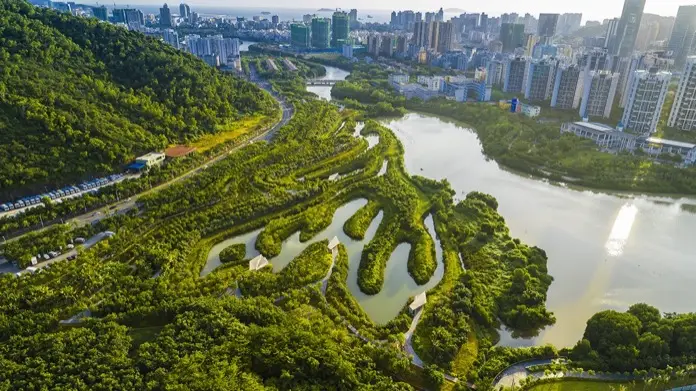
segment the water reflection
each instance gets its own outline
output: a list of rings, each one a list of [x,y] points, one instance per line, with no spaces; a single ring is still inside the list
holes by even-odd
[[[425,221],[425,225],[434,240],[438,264],[434,275],[426,285],[418,286],[408,273],[407,265],[410,248],[409,244],[400,244],[392,254],[387,264],[383,289],[379,294],[370,296],[361,292],[357,284],[357,273],[364,246],[374,237],[383,218],[382,210],[368,227],[364,240],[358,241],[349,238],[343,231],[343,225],[351,216],[368,202],[364,199],[356,199],[337,209],[330,226],[320,233],[307,244],[299,241],[299,231],[283,241],[281,253],[277,257],[270,259],[274,272],[279,272],[285,267],[311,243],[336,236],[346,246],[349,257],[348,287],[370,318],[377,323],[385,323],[395,317],[411,297],[435,287],[444,274],[444,265],[442,261],[442,249],[435,233],[433,218],[429,216]],[[258,230],[221,242],[213,247],[201,276],[207,275],[220,265],[219,254],[225,247],[237,243],[245,243],[247,250],[246,259],[258,255],[255,245],[256,238],[262,230]]]
[[[549,290],[547,305],[556,315],[557,323],[532,341],[519,341],[520,344],[549,342],[559,346],[572,346],[582,336],[587,320],[595,313],[604,309],[624,310],[633,303],[645,302],[668,312],[692,312],[696,310],[691,289],[696,279],[696,242],[692,239],[696,228],[696,214],[685,212],[683,205],[695,205],[694,200],[651,196],[613,195],[580,189],[565,188],[516,174],[500,168],[498,164],[485,158],[475,133],[454,123],[418,114],[410,114],[403,118],[386,123],[403,143],[405,150],[405,164],[408,172],[435,179],[447,179],[460,197],[471,191],[482,191],[496,196],[500,205],[499,210],[511,230],[511,235],[545,250],[549,256],[548,267],[554,281]]]
[[[608,239],[605,245],[608,254],[613,257],[617,257],[623,254],[624,247],[628,241],[636,216],[638,212],[638,208],[630,202],[622,207],[615,221]]]

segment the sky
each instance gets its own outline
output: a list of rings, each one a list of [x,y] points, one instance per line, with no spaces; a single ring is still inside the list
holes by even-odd
[[[409,0],[297,0],[290,2],[286,0],[258,0],[252,3],[247,0],[185,0],[191,5],[211,5],[227,7],[266,7],[272,12],[272,8],[340,8],[347,9],[354,8],[368,10],[380,9],[385,10],[432,10],[440,7],[464,9],[468,12],[485,12],[493,16],[506,12],[512,12],[537,14],[541,12],[556,13],[576,12],[583,13],[583,21],[601,19],[620,16],[624,0],[533,0],[521,1],[499,0],[439,0],[433,1]],[[680,5],[696,5],[696,0],[647,0],[644,12],[668,16],[675,16]],[[157,0],[130,0],[131,4],[153,3]],[[177,0],[169,1],[176,4]]]

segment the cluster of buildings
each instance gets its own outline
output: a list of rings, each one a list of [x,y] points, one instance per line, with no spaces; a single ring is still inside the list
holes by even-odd
[[[464,76],[425,76],[421,75],[416,77],[416,82],[411,82],[411,77],[406,74],[391,74],[388,79],[391,86],[399,93],[408,99],[417,98],[425,101],[439,97],[445,97],[461,102],[472,101],[485,102],[491,100],[491,88],[485,83],[485,69],[480,69],[474,78],[468,78]]]
[[[185,47],[188,52],[202,59],[211,66],[219,67],[220,66],[225,67],[232,66],[241,71],[240,46],[241,42],[236,38],[225,38],[221,35],[214,35],[205,37],[195,34],[185,35]]]
[[[658,138],[647,135],[640,135],[624,132],[621,127],[615,128],[605,124],[584,121],[564,123],[561,127],[561,132],[573,134],[577,136],[589,139],[593,141],[603,150],[614,153],[625,151],[634,152],[639,150],[654,158],[663,160],[674,161],[673,157],[678,157],[679,163],[685,166],[693,165],[696,161],[696,144]]]
[[[333,13],[332,18],[313,17],[309,20],[305,20],[301,23],[294,23],[290,25],[290,36],[291,46],[299,50],[306,51],[312,49],[316,51],[320,51],[332,49],[342,50],[344,46],[353,46],[350,37],[350,27],[352,23],[357,22],[357,10],[354,10],[349,13],[337,11]]]

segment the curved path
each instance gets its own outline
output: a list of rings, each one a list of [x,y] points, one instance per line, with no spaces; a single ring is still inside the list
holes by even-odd
[[[136,204],[139,198],[150,193],[161,190],[196,174],[208,168],[209,165],[216,163],[247,145],[248,143],[263,140],[270,142],[279,129],[288,124],[294,115],[294,107],[288,103],[285,99],[274,91],[269,83],[259,80],[255,80],[254,83],[260,88],[270,93],[273,98],[277,101],[282,111],[282,115],[279,121],[257,136],[245,143],[239,145],[217,155],[194,168],[166,182],[151,188],[148,190],[121,201],[103,206],[84,214],[69,219],[65,222],[80,227],[88,225],[105,217],[105,215],[97,211],[104,211],[110,215],[121,214],[125,213],[130,210],[136,208]],[[47,224],[43,227],[23,234],[7,240],[8,241],[13,241],[33,232],[39,232],[53,225],[54,224]],[[17,272],[14,269],[8,267],[4,268],[0,268],[0,274],[7,272]]]

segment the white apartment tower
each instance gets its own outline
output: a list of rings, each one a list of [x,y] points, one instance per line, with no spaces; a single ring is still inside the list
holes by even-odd
[[[686,63],[679,84],[672,109],[668,121],[668,126],[676,128],[681,130],[688,131],[696,130],[696,56],[690,56],[686,58]]]
[[[672,75],[670,72],[658,71],[654,68],[649,71],[643,70],[635,71],[631,83],[627,92],[627,104],[622,119],[623,126],[628,130],[643,134],[650,134],[656,131]]]

